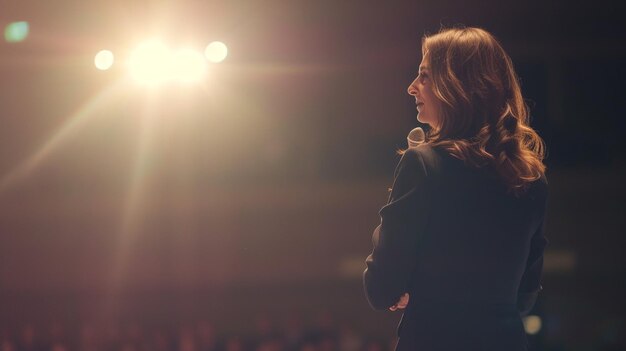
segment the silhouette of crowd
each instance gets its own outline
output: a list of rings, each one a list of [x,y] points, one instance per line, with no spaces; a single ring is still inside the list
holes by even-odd
[[[96,323],[87,322],[71,323],[48,322],[44,323],[22,323],[18,325],[6,324],[0,327],[0,351],[382,351],[393,350],[395,340],[383,340],[369,337],[355,328],[348,325],[335,325],[330,315],[318,319],[309,325],[305,325],[300,317],[291,317],[279,324],[267,317],[258,317],[252,331],[233,332],[220,329],[219,324],[204,320],[176,323],[157,323],[116,322]]]

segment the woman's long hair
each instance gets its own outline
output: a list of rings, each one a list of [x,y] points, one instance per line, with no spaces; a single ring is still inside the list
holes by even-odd
[[[430,130],[427,141],[432,145],[442,147],[455,157],[474,167],[491,166],[509,191],[517,196],[525,192],[530,184],[544,175],[544,142],[529,125],[529,115],[512,62],[497,40],[488,32],[479,28],[453,28],[443,30],[433,36],[425,36],[422,41],[422,56],[427,57],[434,93],[440,104],[439,123]]]

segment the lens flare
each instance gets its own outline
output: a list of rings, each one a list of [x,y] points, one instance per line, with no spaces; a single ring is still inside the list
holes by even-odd
[[[227,46],[223,43],[218,41],[214,41],[207,46],[204,52],[206,59],[214,63],[218,63],[223,61],[227,57],[228,51]]]
[[[183,49],[178,51],[172,56],[171,65],[171,72],[172,78],[180,81],[187,82],[200,80],[204,75],[206,71],[206,63],[201,53],[198,52],[191,49]]]
[[[204,76],[206,72],[206,62],[201,53],[192,49],[188,48],[181,49],[173,52],[162,43],[155,40],[151,40],[143,43],[133,52],[129,61],[129,67],[131,75],[138,83],[155,86],[167,81],[190,82],[201,80]]]
[[[137,48],[131,55],[129,62],[129,67],[131,75],[137,82],[144,84],[158,84],[168,79],[169,74],[171,54],[168,48],[162,43],[156,40],[152,40],[140,44]]]
[[[107,70],[112,67],[112,66],[114,62],[114,56],[112,52],[108,50],[101,50],[95,55],[94,62],[96,68],[100,70]]]

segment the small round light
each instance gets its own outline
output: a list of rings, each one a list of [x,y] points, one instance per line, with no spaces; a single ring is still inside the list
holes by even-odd
[[[20,42],[26,39],[29,33],[29,26],[28,22],[22,21],[14,22],[9,24],[5,27],[5,31],[4,33],[6,42],[13,43]]]
[[[114,56],[112,52],[108,50],[101,50],[95,55],[94,62],[96,68],[100,70],[108,70],[113,65],[114,61]]]
[[[214,41],[207,46],[204,52],[206,59],[214,63],[218,63],[223,61],[227,56],[228,50],[227,46],[223,43],[218,41]]]
[[[529,315],[524,318],[523,322],[526,333],[532,335],[537,334],[541,329],[542,325],[542,321],[540,317],[535,315]]]

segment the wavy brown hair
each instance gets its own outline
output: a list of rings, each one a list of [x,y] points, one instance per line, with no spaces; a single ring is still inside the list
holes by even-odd
[[[511,60],[497,40],[489,33],[481,28],[445,28],[438,33],[422,38],[422,56],[428,59],[434,93],[441,105],[438,125],[434,126],[428,133],[428,144],[441,147],[455,157],[474,167],[492,167],[509,191],[517,196],[525,192],[530,184],[544,175],[545,169],[543,162],[545,146],[542,139],[529,125],[529,113],[521,92],[520,85]]]

